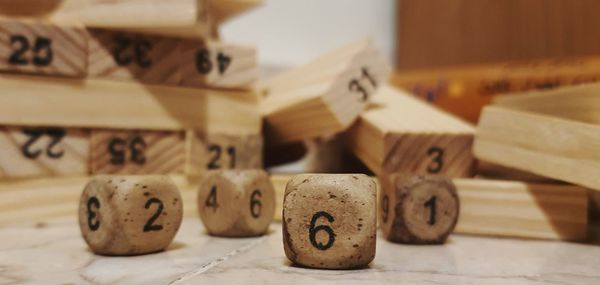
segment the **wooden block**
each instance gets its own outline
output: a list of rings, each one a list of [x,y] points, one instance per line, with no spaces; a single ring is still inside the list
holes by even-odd
[[[182,198],[177,187],[168,176],[154,175],[156,176],[101,176],[95,177],[86,185],[81,196],[79,204],[79,224],[83,238],[94,253],[105,255],[135,255],[155,252],[163,250],[171,243],[181,224],[183,216]]]
[[[227,21],[237,16],[250,10],[255,9],[263,4],[265,2],[262,0],[209,0],[208,4],[209,6],[210,13],[214,15],[215,18],[218,23],[222,23]]]
[[[454,183],[457,187],[461,205],[461,213],[455,232],[467,234],[529,238],[553,239],[579,241],[586,240],[588,220],[588,198],[586,189],[582,187],[567,185],[527,183],[523,182],[474,179],[454,179]]]
[[[274,221],[282,221],[282,216],[284,196],[286,186],[289,180],[291,179],[292,175],[286,175],[276,174],[270,176],[270,179],[275,191],[275,197],[276,203],[274,217]]]
[[[15,177],[50,176],[85,175],[89,173],[88,167],[90,138],[88,132],[80,129],[43,128],[25,127],[0,127],[0,178]]]
[[[210,235],[233,237],[245,237],[262,235],[266,233],[273,218],[276,205],[273,187],[266,172],[262,170],[223,170],[210,173],[203,181],[198,192],[198,208],[201,219],[207,231]]]
[[[120,28],[161,27],[174,27],[191,26],[198,22],[199,16],[205,8],[204,1],[192,0],[173,0],[169,1],[155,0],[133,0],[117,1],[95,0],[64,0],[58,1],[36,0],[25,0],[21,1],[7,1],[0,3],[0,15],[13,18],[35,18],[59,24],[67,24],[76,23],[91,27]]]
[[[87,50],[87,37],[84,29],[75,27],[59,26],[37,22],[28,22],[4,20],[0,20],[0,70],[15,73],[27,73],[60,76],[81,77],[86,76],[87,60],[86,56]]]
[[[0,75],[0,86],[4,93],[0,97],[0,125],[20,125],[31,126],[44,125],[68,127],[108,128],[162,130],[172,130],[195,129],[201,131],[243,135],[260,133],[262,122],[258,112],[258,99],[255,93],[245,92],[146,85],[130,82],[121,82],[101,80],[86,80],[64,79],[35,76]]]
[[[262,150],[263,144],[261,135],[248,135],[206,134],[200,132],[188,131],[187,133],[189,148],[188,153],[186,174],[194,176],[204,173],[208,170],[231,169],[258,169],[262,168]]]
[[[473,149],[474,155],[479,159],[543,176],[576,184],[600,191],[600,182],[597,178],[596,171],[600,166],[600,148],[595,142],[600,140],[600,126],[593,124],[540,114],[508,109],[503,107],[490,106],[484,109],[478,126]]]
[[[279,75],[260,86],[267,95],[262,104],[262,113],[266,120],[269,139],[270,142],[279,143],[301,140],[338,133],[348,128],[364,108],[365,104],[378,87],[386,82],[389,71],[389,67],[377,49],[373,47],[370,41],[360,41],[341,48],[318,58],[304,66]]]
[[[254,47],[231,44],[214,41],[188,40],[183,40],[181,44],[176,52],[180,55],[182,79],[181,85],[199,87],[197,86],[231,88],[248,88],[258,79],[258,68],[256,54],[256,50]]]
[[[154,36],[97,29],[90,29],[90,34],[88,58],[89,62],[88,73],[91,77],[132,80],[163,85],[177,85],[181,81],[180,64],[180,53],[177,48],[179,46],[180,40],[174,38]]]
[[[375,257],[375,251],[377,220],[376,215],[376,187],[374,182],[370,177],[360,174],[301,174],[293,177],[287,184],[284,196],[283,213],[283,238],[285,254],[290,261],[303,266],[315,268],[334,269],[345,269],[363,267],[370,263]]]
[[[456,189],[451,180],[443,176],[417,176],[401,174],[392,174],[380,176],[381,190],[379,208],[379,220],[384,237],[393,242],[412,244],[442,244],[454,229],[458,219],[460,210],[460,204]]]
[[[93,130],[91,136],[91,169],[93,174],[156,174],[183,173],[185,165],[185,137],[183,132],[159,131],[126,131],[104,130]]]
[[[348,145],[355,155],[359,158],[376,174],[399,172],[414,174],[444,174],[450,177],[459,177],[472,176],[474,164],[471,148],[474,133],[474,129],[471,125],[460,120],[421,101],[406,93],[390,87],[385,86],[374,95],[371,106],[361,115],[348,134]]]

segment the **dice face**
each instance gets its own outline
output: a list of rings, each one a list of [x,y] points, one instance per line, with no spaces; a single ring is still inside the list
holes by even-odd
[[[453,184],[449,179],[442,176],[423,176],[391,175],[382,177],[382,194],[380,195],[379,212],[381,228],[384,235],[389,241],[413,244],[432,244],[443,243],[454,228],[458,220],[459,208],[459,202],[456,190]]]
[[[95,253],[105,255],[134,255],[155,252],[165,249],[172,241],[181,224],[183,211],[182,200],[178,189],[169,177],[157,175],[151,176],[96,176],[86,186],[81,197],[79,207],[79,222],[82,235],[88,245]]]
[[[209,234],[218,236],[241,237],[263,235],[266,231],[274,216],[275,204],[275,193],[267,173],[261,170],[225,170],[211,172],[203,181],[198,193],[198,208],[201,219],[206,229]]]
[[[364,174],[304,174],[295,176],[288,182],[284,196],[283,215],[283,239],[286,256],[293,262],[307,267],[333,269],[346,269],[364,266],[371,262],[375,255],[376,233],[376,186],[373,180]]]

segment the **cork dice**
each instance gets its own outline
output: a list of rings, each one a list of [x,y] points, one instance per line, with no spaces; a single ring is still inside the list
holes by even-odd
[[[288,183],[284,194],[283,217],[283,239],[285,254],[292,262],[306,267],[330,269],[346,269],[366,266],[374,259],[376,244],[376,185],[370,177],[360,174],[303,174],[292,177]]]
[[[413,244],[439,244],[444,243],[448,236],[453,230],[457,222],[459,213],[459,201],[456,189],[451,180],[443,176],[413,176],[397,174],[383,176],[380,178],[381,186],[381,191],[379,207],[380,224],[384,237],[393,242]]]
[[[158,175],[150,176],[96,176],[86,186],[81,196],[79,207],[79,223],[82,235],[93,252],[104,255],[132,255],[148,253],[164,250],[172,241],[181,224],[183,211],[182,200],[178,189],[169,177]]]
[[[201,219],[208,233],[212,235],[230,237],[245,237],[262,235],[266,232],[274,216],[275,204],[275,193],[267,173],[262,170],[223,170],[211,172],[203,181],[198,192],[198,208]]]

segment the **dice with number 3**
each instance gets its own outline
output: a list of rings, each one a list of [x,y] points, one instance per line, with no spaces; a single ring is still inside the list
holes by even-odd
[[[223,170],[211,172],[203,181],[198,192],[198,208],[201,219],[208,233],[217,236],[238,237],[257,236],[265,233],[274,216],[275,204],[274,190],[267,173],[262,170]]]

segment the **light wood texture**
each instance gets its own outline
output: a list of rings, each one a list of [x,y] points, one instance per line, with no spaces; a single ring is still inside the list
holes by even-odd
[[[1,75],[0,86],[4,93],[0,97],[0,125],[44,125],[74,127],[167,130],[198,129],[202,131],[241,135],[260,133],[261,125],[256,94],[249,92],[226,91],[145,85],[136,83],[95,80],[82,80],[27,76]]]
[[[0,70],[15,73],[27,73],[59,76],[82,77],[86,76],[87,62],[87,35],[84,29],[75,27],[59,26],[37,22],[26,22],[6,20],[0,20]]]
[[[264,1],[262,0],[209,0],[208,4],[209,6],[210,12],[215,18],[216,22],[222,23],[227,21],[234,17],[263,5]]]
[[[185,137],[184,132],[156,131],[126,131],[104,130],[93,130],[91,134],[91,170],[93,174],[160,174],[183,173],[185,166]]]
[[[85,175],[89,173],[89,154],[90,138],[88,132],[78,129],[21,128],[17,127],[0,127],[0,178],[47,176],[62,176]]]
[[[473,149],[474,154],[478,159],[552,178],[591,188],[600,191],[600,180],[596,174],[597,170],[600,166],[600,147],[597,142],[600,141],[600,126],[593,124],[551,116],[509,109],[502,107],[491,106],[484,109],[478,126]]]
[[[461,204],[461,210],[459,220],[455,231],[458,233],[483,235],[568,240],[580,241],[585,239],[587,234],[588,212],[588,198],[586,189],[580,187],[567,185],[537,184],[512,181],[502,181],[471,179],[453,179],[458,191]]]
[[[182,41],[177,51],[180,61],[182,78],[181,85],[198,87],[199,86],[211,87],[247,89],[258,79],[258,68],[256,50],[254,47],[226,43],[216,41],[186,40]]]
[[[275,200],[276,202],[274,218],[275,221],[281,221],[282,217],[283,205],[285,189],[288,182],[293,175],[287,175],[275,174],[270,176],[271,184],[272,182],[275,192]]]
[[[476,122],[479,117],[481,108],[495,99],[500,100],[507,96],[497,96],[517,92],[535,90],[546,90],[558,87],[600,81],[600,57],[594,56],[569,58],[520,61],[492,64],[397,72],[392,78],[392,83],[407,90],[423,99],[433,103],[443,109],[460,116],[472,122]]]
[[[268,126],[267,133],[270,142],[280,143],[300,140],[334,134],[348,128],[364,108],[365,103],[378,87],[386,82],[389,71],[389,67],[378,50],[374,47],[370,41],[359,41],[326,54],[303,66],[280,75],[259,86],[267,95],[262,104],[262,112]]]
[[[258,134],[252,135],[232,135],[213,133],[215,134],[208,134],[201,132],[187,131],[187,151],[186,174],[192,176],[202,176],[207,170],[228,169],[260,169],[263,165],[263,141],[262,136]]]
[[[37,18],[60,24],[79,23],[91,27],[125,28],[146,27],[176,27],[189,26],[196,23],[200,14],[204,8],[204,1],[194,0],[173,0],[169,1],[157,0],[133,0],[117,1],[95,0],[33,0],[11,1],[0,1],[0,15],[7,17],[14,17]]]
[[[369,167],[375,174],[382,174],[386,172],[402,172],[414,174],[444,174],[450,177],[467,177],[473,174],[474,161],[471,149],[474,132],[473,126],[422,101],[407,93],[385,85],[373,97],[371,104],[364,113],[360,115],[358,120],[348,133],[348,145],[355,155]]]
[[[91,77],[132,80],[163,85],[177,85],[181,81],[180,64],[180,53],[177,48],[179,46],[180,40],[174,38],[144,35],[107,30],[95,29],[90,29],[88,60],[89,65],[87,74]]]

